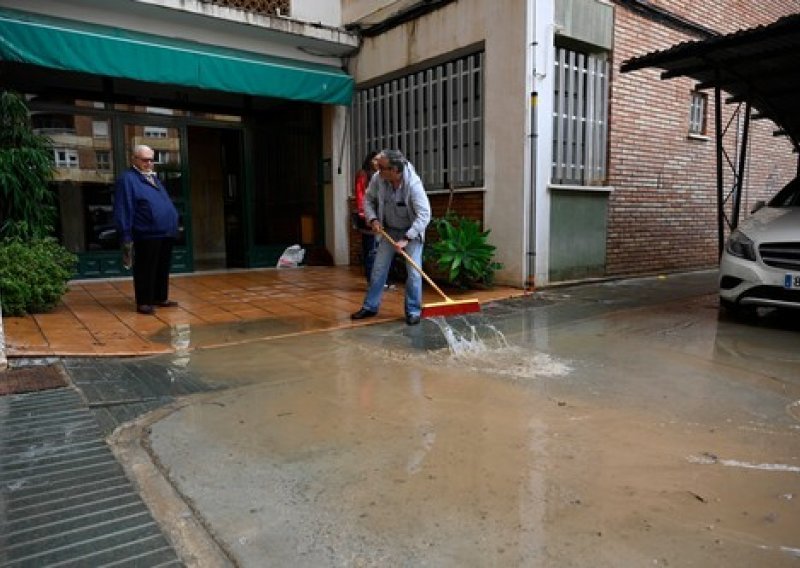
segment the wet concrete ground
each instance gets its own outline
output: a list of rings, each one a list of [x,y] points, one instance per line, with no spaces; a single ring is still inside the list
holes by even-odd
[[[484,306],[483,314],[413,327],[393,323],[179,354],[159,360],[228,389],[185,399],[145,421],[145,442],[158,466],[228,556],[241,566],[797,566],[800,557],[800,328],[794,315],[770,314],[749,324],[718,316],[714,272],[546,290],[532,297]],[[158,497],[154,507],[176,540],[182,535],[174,526],[189,517],[188,508],[169,509]],[[189,565],[218,565],[185,542]]]

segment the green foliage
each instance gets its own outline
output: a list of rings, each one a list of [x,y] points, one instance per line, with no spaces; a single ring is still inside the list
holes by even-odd
[[[34,133],[31,127],[28,110],[22,97],[15,93],[4,91],[0,94],[0,237],[43,238],[51,232],[55,217],[54,194],[49,185],[53,175],[53,155],[51,142],[48,138]]]
[[[25,241],[17,237],[0,240],[0,300],[4,315],[18,316],[27,313],[40,313],[49,311],[56,305],[67,289],[66,283],[74,274],[77,257],[68,251],[51,237],[37,238]]]
[[[440,238],[426,249],[426,257],[446,273],[449,283],[464,288],[489,286],[493,284],[495,271],[502,268],[502,264],[493,261],[496,247],[488,243],[489,230],[481,231],[478,221],[449,212],[445,217],[433,219],[432,224]]]
[[[53,156],[51,143],[48,138],[35,134],[31,127],[28,110],[22,97],[15,93],[4,91],[0,93],[0,300],[4,315],[20,315],[50,311],[55,306],[66,291],[66,283],[73,275],[77,258],[50,236],[55,216],[55,196],[49,185],[53,175]]]

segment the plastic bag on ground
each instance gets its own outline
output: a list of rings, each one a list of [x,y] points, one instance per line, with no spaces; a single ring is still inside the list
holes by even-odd
[[[277,268],[296,268],[302,263],[305,254],[305,250],[297,244],[287,247],[280,257],[277,263]]]

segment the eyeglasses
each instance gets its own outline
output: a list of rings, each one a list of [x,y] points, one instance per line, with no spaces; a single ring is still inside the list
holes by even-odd
[[[388,171],[394,169],[390,166],[383,166],[379,165],[378,167],[380,171]]]
[[[137,159],[144,162],[153,162],[154,160],[154,158],[150,158],[134,157]]]

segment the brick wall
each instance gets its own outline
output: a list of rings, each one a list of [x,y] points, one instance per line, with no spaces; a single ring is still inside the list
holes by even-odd
[[[480,191],[465,191],[455,193],[451,202],[449,194],[438,194],[429,195],[433,217],[441,217],[446,213],[448,202],[452,203],[450,207],[460,215],[481,221],[483,221],[483,214],[484,194]],[[351,265],[361,265],[361,234],[351,228],[350,235],[349,257]],[[355,211],[354,201],[352,198],[349,203],[349,211]],[[432,239],[430,228],[426,234],[426,239]]]
[[[796,0],[714,0],[703,2],[688,2],[684,0],[651,0],[649,4],[662,8],[674,14],[720,33],[725,34],[748,28],[771,23],[783,16],[794,14],[800,12],[800,3]]]
[[[624,74],[618,72],[620,64],[631,57],[670,47],[681,42],[699,39],[640,16],[618,4],[615,8],[615,38],[610,99],[609,184],[615,188],[609,200],[609,230],[607,244],[607,273],[611,275],[637,274],[715,266],[717,261],[716,166],[714,130],[714,92],[708,91],[708,139],[701,140],[688,137],[690,99],[694,81],[684,78],[661,80],[659,69],[646,69]],[[786,139],[772,137],[775,125],[767,121],[752,121],[750,125],[751,144],[741,214],[746,214],[755,200],[769,197],[796,173],[797,159]],[[686,19],[723,33],[770,23],[782,16],[800,11],[800,1],[733,1],[687,2],[676,0],[660,0],[651,2]],[[723,140],[731,160],[736,160],[736,139],[731,130]],[[722,123],[727,124],[738,106],[724,103]],[[725,166],[725,192],[729,191],[733,181],[731,169]]]

